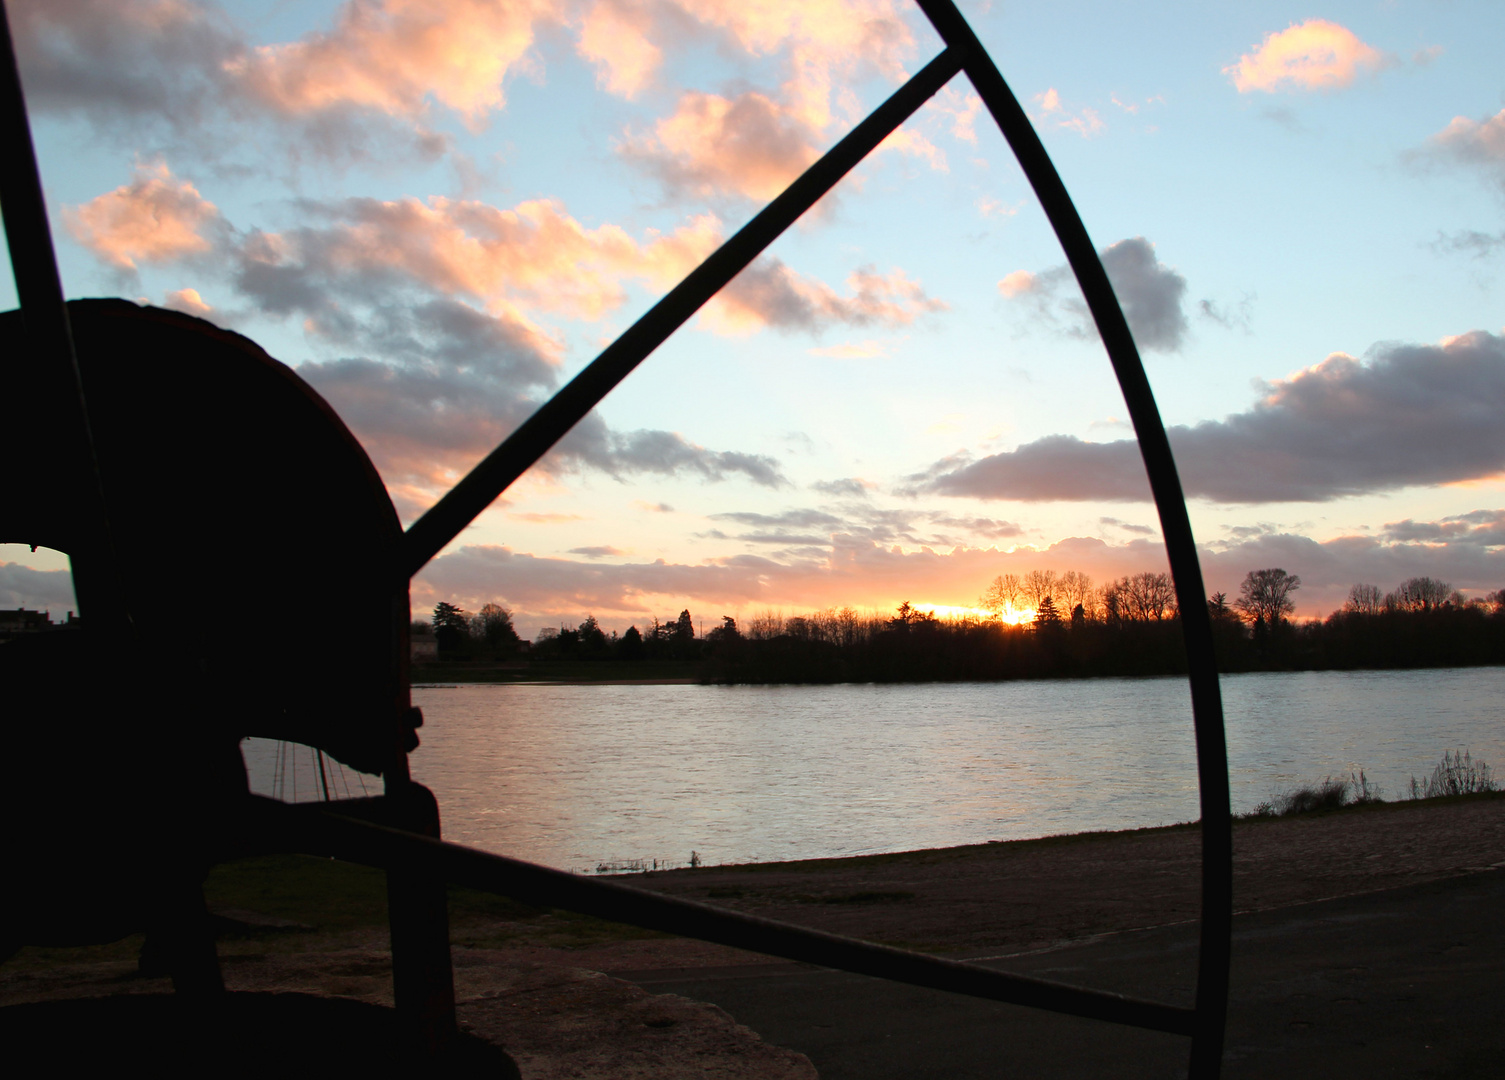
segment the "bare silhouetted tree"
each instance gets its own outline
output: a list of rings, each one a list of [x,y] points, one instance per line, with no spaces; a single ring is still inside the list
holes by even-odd
[[[1352,586],[1344,606],[1345,611],[1368,615],[1377,614],[1382,608],[1383,601],[1380,589],[1372,584],[1359,583]]]
[[[1023,588],[1025,596],[1032,608],[1038,611],[1045,599],[1053,597],[1056,588],[1057,576],[1053,570],[1032,570],[1023,578]]]
[[[1290,595],[1300,587],[1300,578],[1277,568],[1249,571],[1240,587],[1240,595],[1233,605],[1251,624],[1262,623],[1273,630],[1284,618],[1296,609]]]
[[[1117,583],[1122,617],[1132,621],[1160,621],[1174,614],[1175,608],[1175,597],[1174,586],[1168,574],[1145,571],[1122,579]]]
[[[1392,610],[1427,611],[1440,607],[1451,599],[1454,592],[1451,584],[1427,577],[1417,577],[1406,580],[1384,599],[1385,607]]]
[[[1003,619],[1015,610],[1024,594],[1023,585],[1020,578],[1012,573],[996,576],[978,600],[978,607],[988,611],[994,619]]]

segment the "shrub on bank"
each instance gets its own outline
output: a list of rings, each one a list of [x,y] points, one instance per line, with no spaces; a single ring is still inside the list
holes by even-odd
[[[1421,783],[1414,775],[1410,778],[1411,799],[1437,798],[1497,791],[1499,787],[1490,767],[1483,760],[1474,763],[1468,750],[1461,753],[1445,752],[1444,757],[1434,769],[1432,775]]]
[[[1384,801],[1379,786],[1368,781],[1361,769],[1347,778],[1329,776],[1319,783],[1302,785],[1259,804],[1243,818],[1271,818]],[[1467,750],[1458,752],[1448,751],[1426,780],[1420,781],[1413,775],[1410,781],[1410,798],[1414,800],[1489,793],[1501,790],[1490,766],[1482,760],[1475,761]]]
[[[1364,770],[1345,778],[1329,776],[1319,783],[1299,786],[1258,805],[1247,817],[1278,817],[1383,801],[1379,786],[1368,781]]]

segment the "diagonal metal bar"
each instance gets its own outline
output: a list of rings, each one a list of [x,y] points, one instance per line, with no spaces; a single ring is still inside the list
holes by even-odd
[[[46,211],[46,206],[6,7],[0,0],[0,149],[0,205],[28,345],[19,362],[39,365],[43,384],[48,387],[48,401],[28,404],[56,410],[62,421],[61,453],[69,455],[74,491],[70,492],[76,538],[87,550],[70,551],[80,611],[93,625],[114,630],[130,626],[114,559],[109,522],[86,403]]]
[[[1171,449],[1129,327],[1087,231],[1038,136],[996,66],[952,0],[916,0],[948,47],[963,53],[965,71],[1011,147],[1042,204],[1073,269],[1102,338],[1132,418],[1160,518],[1176,589],[1188,659],[1197,751],[1203,849],[1201,933],[1196,1005],[1198,1024],[1191,1052],[1190,1074],[1194,1079],[1219,1075],[1227,1001],[1232,908],[1231,826],[1226,744],[1219,687],[1202,576],[1185,501]]]
[[[958,53],[948,49],[931,61],[654,306],[536,412],[404,533],[400,572],[404,580],[417,572],[606,396],[626,376],[954,76],[962,68]]]
[[[1018,975],[872,943],[649,892],[612,881],[584,877],[310,807],[304,810],[256,797],[256,809],[293,848],[307,853],[410,873],[513,898],[535,906],[566,909],[610,920],[818,965],[961,994],[1182,1035],[1190,1034],[1195,1014],[1189,1009]]]

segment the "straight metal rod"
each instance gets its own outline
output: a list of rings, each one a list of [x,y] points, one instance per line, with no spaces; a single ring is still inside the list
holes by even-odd
[[[1182,1035],[1191,1034],[1195,1014],[1189,1009],[1002,972],[972,964],[920,954],[649,892],[607,880],[588,878],[344,816],[312,806],[303,810],[258,797],[254,802],[291,849],[404,872],[513,898],[534,906],[566,909],[613,921],[837,969],[965,995]]]
[[[115,563],[106,507],[84,393],[50,231],[42,186],[7,11],[0,0],[0,204],[27,341],[17,363],[38,365],[48,400],[24,403],[56,415],[61,420],[60,447],[68,457],[74,488],[70,500],[75,516],[69,531],[85,550],[70,550],[79,612],[98,628],[119,629],[130,625]]]
[[[652,352],[783,233],[961,69],[959,54],[949,48],[929,63],[655,305],[534,414],[404,533],[400,572],[405,579],[416,573],[574,426]]]
[[[1087,231],[1038,136],[1006,82],[952,0],[916,0],[948,47],[963,54],[966,74],[994,118],[1031,183],[1071,265],[1102,338],[1131,416],[1160,518],[1177,595],[1187,652],[1197,751],[1203,851],[1201,933],[1196,1005],[1198,1023],[1191,1054],[1190,1075],[1195,1080],[1219,1075],[1227,1006],[1232,908],[1232,866],[1230,800],[1222,707],[1203,581],[1182,487],[1161,418],[1129,327]]]

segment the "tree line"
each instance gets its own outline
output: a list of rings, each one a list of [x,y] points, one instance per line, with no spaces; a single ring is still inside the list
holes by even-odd
[[[576,627],[544,630],[532,645],[531,656],[539,659],[697,662],[704,679],[730,682],[951,681],[1182,673],[1186,669],[1179,610],[1169,574],[1147,571],[1098,584],[1080,572],[1035,571],[994,577],[978,599],[979,616],[939,617],[905,601],[890,615],[862,614],[848,606],[788,617],[770,610],[750,617],[741,627],[731,615],[702,635],[687,608],[676,618],[617,634],[604,632],[592,615]],[[1416,667],[1505,663],[1505,589],[1471,601],[1447,583],[1428,578],[1410,578],[1386,594],[1370,584],[1354,584],[1343,608],[1322,621],[1291,623],[1301,579],[1277,567],[1248,572],[1234,598],[1218,591],[1207,599],[1219,666],[1224,671]],[[442,603],[431,621],[442,659],[514,656],[520,646],[506,609],[490,603],[475,617]]]

